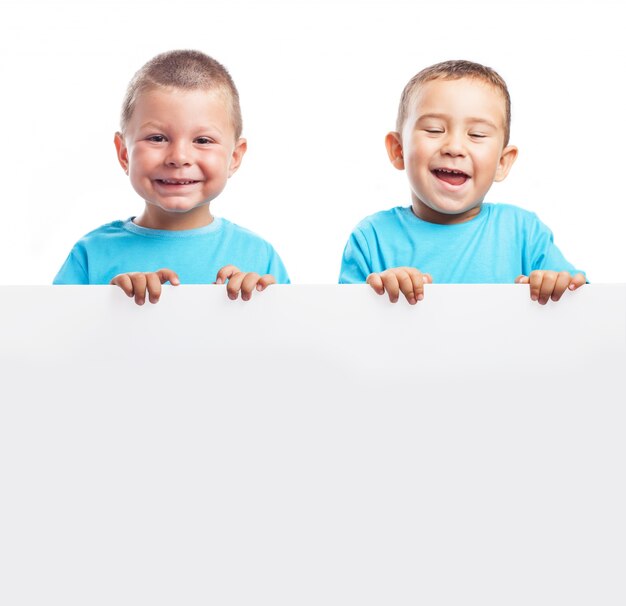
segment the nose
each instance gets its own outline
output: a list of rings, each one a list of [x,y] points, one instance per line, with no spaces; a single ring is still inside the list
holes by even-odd
[[[454,157],[459,156],[465,156],[465,151],[463,134],[456,130],[448,130],[446,133],[442,146],[441,153],[445,155],[449,155]]]
[[[172,141],[168,146],[167,154],[165,160],[166,165],[172,167],[177,167],[189,165],[192,163],[192,153],[185,141]]]

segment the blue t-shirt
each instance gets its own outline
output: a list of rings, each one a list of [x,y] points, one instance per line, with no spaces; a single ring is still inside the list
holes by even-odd
[[[522,274],[528,276],[532,270],[542,269],[578,273],[554,244],[552,232],[533,213],[511,205],[484,203],[478,215],[467,222],[450,225],[444,225],[426,222],[415,216],[410,207],[397,207],[371,215],[359,223],[351,235],[344,250],[339,283],[363,283],[371,272],[378,273],[390,268],[403,266],[416,267],[422,272],[431,274],[434,283],[513,283],[516,277]]]
[[[289,283],[287,272],[280,258],[271,245],[260,237],[248,230],[221,218],[215,218],[211,224],[195,229],[176,231],[150,229],[133,224],[132,218],[125,221],[116,221],[104,225],[86,235],[76,243],[54,280],[54,284],[109,284],[112,278],[121,273],[136,272],[151,272],[164,268],[171,269],[177,273],[182,284],[209,284],[215,281],[217,272],[224,266],[231,264],[246,272],[255,272],[261,275],[271,273],[278,283]]]

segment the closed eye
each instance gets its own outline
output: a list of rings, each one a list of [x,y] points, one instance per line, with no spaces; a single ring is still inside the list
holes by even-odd
[[[430,134],[439,134],[443,133],[443,130],[439,129],[424,129],[425,131],[426,132]]]
[[[477,139],[487,138],[487,135],[480,133],[469,133],[470,137]]]

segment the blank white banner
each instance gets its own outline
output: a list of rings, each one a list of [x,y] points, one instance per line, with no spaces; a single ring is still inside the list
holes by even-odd
[[[223,286],[166,287],[160,304],[138,307],[115,287],[0,287],[0,369],[3,387],[0,408],[0,604],[362,605],[367,604],[626,604],[626,408],[626,284],[590,285],[544,307],[530,301],[527,286],[427,286],[423,303],[393,305],[364,286],[274,286],[245,303],[228,301]]]

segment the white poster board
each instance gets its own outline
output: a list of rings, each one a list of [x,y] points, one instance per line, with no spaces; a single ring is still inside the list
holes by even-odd
[[[138,307],[114,287],[0,287],[2,402],[0,410],[0,604],[412,604],[623,604],[626,600],[626,515],[626,396],[626,284],[587,286],[544,308],[529,300],[527,286],[427,286],[425,300],[412,308],[404,302],[392,305],[363,286],[274,286],[245,303],[228,301],[222,286],[167,287],[159,305]]]

